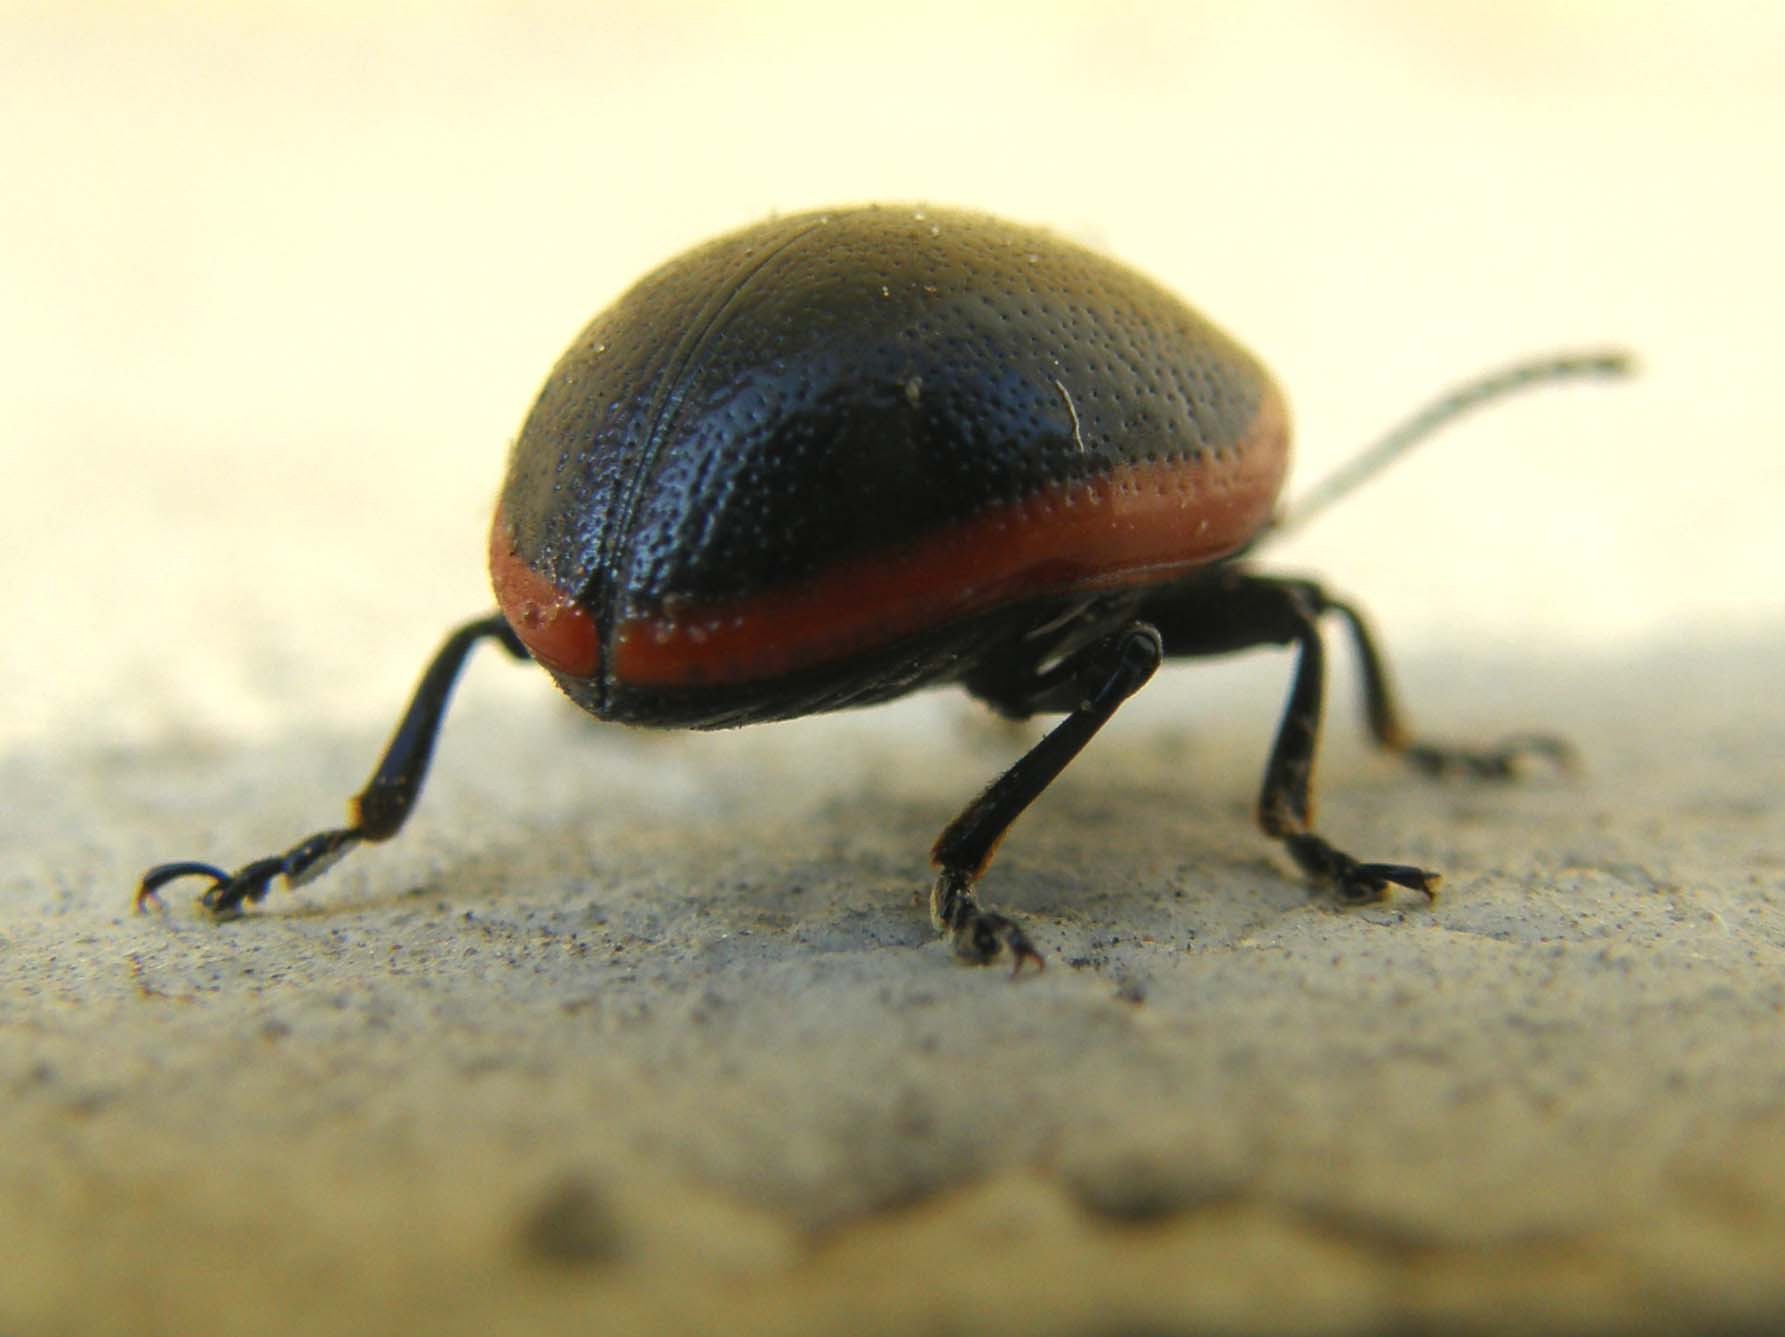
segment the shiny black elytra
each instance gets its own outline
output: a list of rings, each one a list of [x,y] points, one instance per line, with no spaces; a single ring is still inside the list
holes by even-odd
[[[1323,614],[1340,618],[1360,659],[1370,736],[1423,771],[1506,776],[1526,754],[1564,758],[1562,743],[1530,735],[1479,751],[1417,743],[1402,723],[1371,635],[1357,610],[1310,581],[1260,575],[1239,559],[1285,522],[1274,513],[1288,458],[1287,412],[1271,377],[1250,354],[1176,298],[1131,270],[1044,232],[955,211],[869,208],[775,219],[696,248],[649,275],[586,328],[549,376],[513,450],[489,541],[498,611],[459,627],[436,655],[347,823],[234,871],[185,860],[149,869],[136,894],[139,909],[177,877],[209,878],[203,904],[222,914],[263,899],[275,877],[305,883],[355,845],[396,835],[419,795],[452,688],[469,651],[483,638],[543,665],[572,699],[599,718],[655,727],[724,728],[876,702],[953,682],[1009,717],[1062,712],[1066,717],[953,820],[935,842],[931,918],[966,961],[1042,959],[1017,923],[979,906],[974,886],[1007,828],[1167,657],[1213,656],[1268,643],[1298,650],[1290,696],[1265,771],[1257,819],[1310,876],[1353,902],[1381,897],[1394,884],[1433,895],[1439,876],[1420,867],[1355,860],[1312,830],[1311,778],[1324,693]],[[1473,404],[1533,380],[1624,371],[1621,354],[1592,354],[1525,364],[1443,398],[1365,455],[1366,471]],[[1353,484],[1348,472],[1294,520]]]

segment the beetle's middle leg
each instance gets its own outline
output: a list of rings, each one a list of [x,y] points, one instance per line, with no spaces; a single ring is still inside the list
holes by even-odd
[[[1570,752],[1563,741],[1540,735],[1519,735],[1487,748],[1452,747],[1416,739],[1403,723],[1382,657],[1360,612],[1311,581],[1260,576],[1239,567],[1225,567],[1206,578],[1147,597],[1139,612],[1162,631],[1168,656],[1216,655],[1267,644],[1294,645],[1299,653],[1293,681],[1258,801],[1258,821],[1265,831],[1282,842],[1301,867],[1352,900],[1377,899],[1394,883],[1434,895],[1439,879],[1435,873],[1406,865],[1363,863],[1338,850],[1313,831],[1312,778],[1324,696],[1325,657],[1317,621],[1322,614],[1337,614],[1346,624],[1361,665],[1365,714],[1373,741],[1429,774],[1460,772],[1488,778],[1509,778],[1523,758],[1535,755],[1566,763]]]
[[[1270,752],[1255,814],[1264,832],[1280,841],[1297,864],[1310,876],[1334,888],[1343,899],[1358,902],[1380,899],[1392,884],[1435,895],[1440,875],[1415,866],[1361,861],[1334,846],[1314,830],[1313,775],[1322,716],[1325,681],[1325,655],[1317,617],[1332,603],[1306,582],[1272,580],[1231,566],[1187,585],[1159,592],[1146,600],[1141,611],[1160,628],[1168,653],[1177,656],[1217,655],[1268,644],[1293,645],[1298,654],[1288,699]],[[1369,694],[1373,726],[1399,744],[1399,723],[1388,695],[1379,657],[1371,656],[1376,686]]]
[[[1409,865],[1362,862],[1340,850],[1314,831],[1312,782],[1324,697],[1324,650],[1315,612],[1299,589],[1264,584],[1256,608],[1261,618],[1257,629],[1274,641],[1294,641],[1298,655],[1288,701],[1270,754],[1257,807],[1257,819],[1265,832],[1281,841],[1297,863],[1308,875],[1334,886],[1343,899],[1358,902],[1380,899],[1392,883],[1434,896],[1441,879],[1437,873]]]
[[[1059,723],[973,801],[937,838],[930,857],[941,870],[931,893],[931,918],[938,931],[951,934],[958,957],[982,965],[1008,951],[1017,971],[1027,959],[1040,964],[1041,957],[1015,920],[981,908],[973,887],[1008,828],[1079,752],[1122,704],[1150,679],[1164,658],[1160,633],[1146,623],[1136,622],[1079,652],[1062,667],[1077,681],[1095,684]],[[1055,671],[1049,680],[1063,679],[1066,673]]]

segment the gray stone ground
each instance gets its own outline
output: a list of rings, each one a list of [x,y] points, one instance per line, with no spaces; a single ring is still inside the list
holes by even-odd
[[[730,735],[654,737],[586,726],[559,702],[491,703],[474,673],[412,832],[234,923],[209,923],[176,887],[162,916],[128,913],[136,870],[161,857],[248,858],[331,819],[377,749],[375,734],[286,736],[261,747],[13,753],[0,764],[0,1333],[270,1332],[1533,1332],[1785,1324],[1785,719],[1775,687],[1785,641],[1775,636],[1587,662],[1419,661],[1404,672],[1419,719],[1463,735],[1551,723],[1582,745],[1585,770],[1511,786],[1424,783],[1362,749],[1348,700],[1334,700],[1323,780],[1325,829],[1360,854],[1425,861],[1449,872],[1442,899],[1346,911],[1313,897],[1248,824],[1247,811],[1284,674],[1280,660],[1165,674],[1015,830],[984,892],[1029,922],[1049,967],[1019,980],[956,965],[924,921],[924,852],[936,829],[1020,743],[950,699]]]

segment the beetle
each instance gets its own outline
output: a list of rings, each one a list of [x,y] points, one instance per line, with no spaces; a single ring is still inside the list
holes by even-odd
[[[418,800],[456,677],[480,641],[541,664],[575,703],[600,719],[657,728],[718,729],[870,704],[953,683],[1007,717],[1065,716],[943,829],[932,850],[931,921],[969,963],[1042,961],[1021,925],[979,903],[976,886],[1004,832],[1165,660],[1283,644],[1297,653],[1290,691],[1265,770],[1256,819],[1311,879],[1353,903],[1381,898],[1395,885],[1433,896],[1440,876],[1420,866],[1355,859],[1314,829],[1311,785],[1325,684],[1320,619],[1339,618],[1361,663],[1365,715],[1372,740],[1424,771],[1509,776],[1525,756],[1566,757],[1559,739],[1524,735],[1481,750],[1423,743],[1405,727],[1372,634],[1358,609],[1314,582],[1256,571],[1250,553],[1438,425],[1483,400],[1532,381],[1624,371],[1624,355],[1593,353],[1522,364],[1437,401],[1288,517],[1276,509],[1290,454],[1286,401],[1259,360],[1178,298],[1128,267],[1046,232],[963,211],[872,207],[774,218],[694,248],[650,273],[584,329],[549,375],[511,451],[488,542],[497,611],[459,626],[435,655],[347,822],[231,872],[197,860],[158,864],[140,880],[139,910],[178,877],[208,878],[201,903],[221,916],[263,899],[275,879],[304,884],[358,844],[394,837]]]

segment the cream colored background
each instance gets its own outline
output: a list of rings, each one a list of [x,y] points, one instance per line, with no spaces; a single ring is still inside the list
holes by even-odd
[[[580,324],[642,271],[688,244],[771,211],[874,199],[964,204],[1054,226],[1152,272],[1251,343],[1280,374],[1298,416],[1302,486],[1440,387],[1514,355],[1580,343],[1625,342],[1645,359],[1642,382],[1540,395],[1456,430],[1282,552],[1361,598],[1400,650],[1699,637],[1781,616],[1785,430],[1778,307],[1785,288],[1785,8],[1766,4],[602,5],[14,5],[0,10],[0,448],[11,506],[0,547],[0,604],[11,649],[0,663],[0,741],[61,735],[122,742],[384,720],[445,624],[486,604],[482,528],[505,448],[547,367]]]

